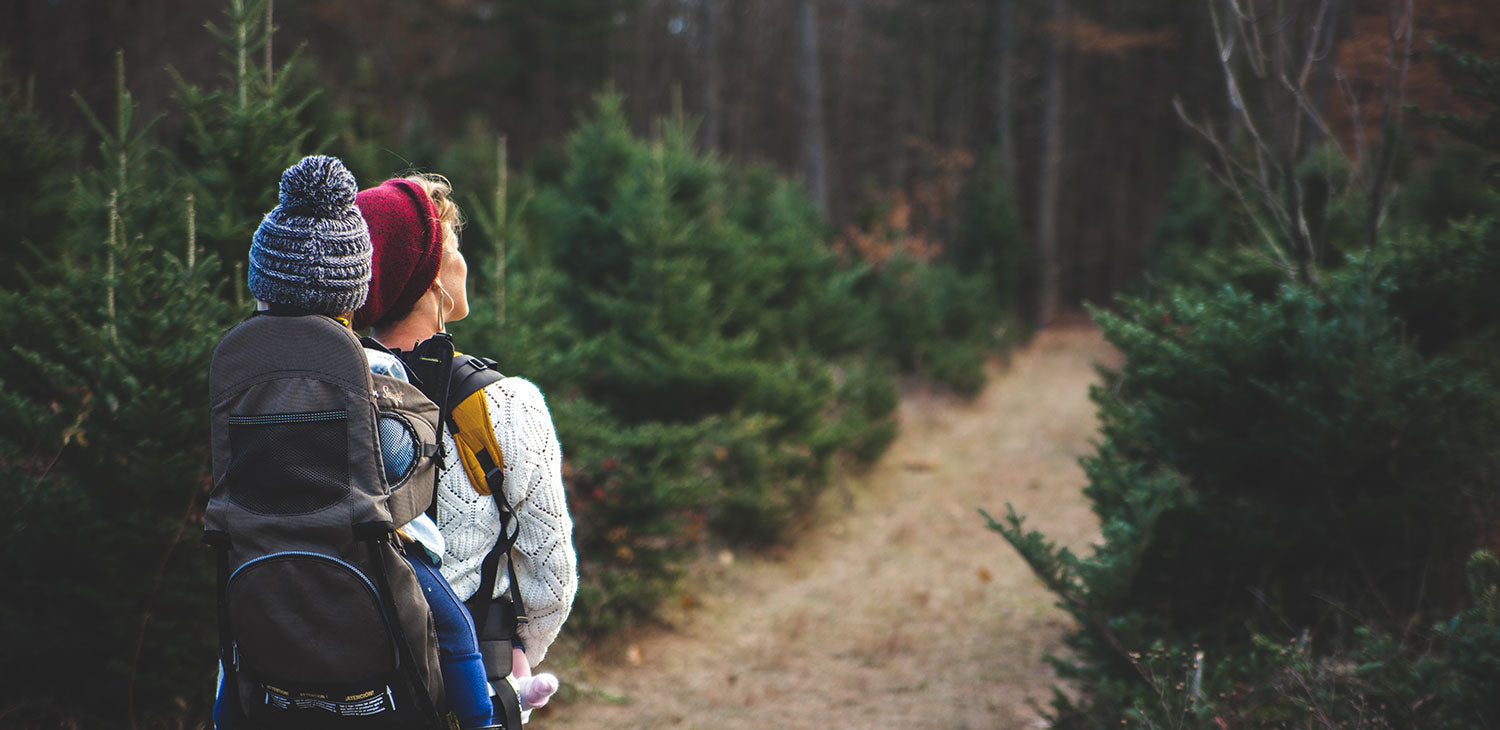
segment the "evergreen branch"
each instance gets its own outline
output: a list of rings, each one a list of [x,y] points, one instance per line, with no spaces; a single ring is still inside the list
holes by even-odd
[[[1024,518],[1015,512],[1013,506],[1007,503],[1006,524],[999,523],[982,508],[978,511],[986,520],[988,528],[1000,533],[1017,551],[1035,574],[1051,592],[1058,596],[1070,614],[1102,636],[1119,658],[1131,666],[1140,677],[1154,687],[1155,681],[1150,672],[1141,662],[1138,654],[1129,650],[1110,627],[1108,617],[1101,611],[1094,608],[1086,597],[1078,592],[1083,585],[1076,571],[1078,560],[1067,548],[1058,548],[1055,543],[1047,541],[1039,531],[1023,531]]]

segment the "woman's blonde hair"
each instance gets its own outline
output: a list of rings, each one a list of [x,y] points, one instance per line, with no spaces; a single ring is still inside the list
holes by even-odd
[[[433,203],[439,221],[449,227],[456,237],[458,232],[463,228],[465,222],[458,206],[452,197],[452,186],[446,177],[433,173],[417,173],[409,175],[404,178],[420,187]]]

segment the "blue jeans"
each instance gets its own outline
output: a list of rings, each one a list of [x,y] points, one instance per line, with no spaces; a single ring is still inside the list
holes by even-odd
[[[480,727],[492,724],[493,704],[471,616],[420,546],[410,545],[405,553],[425,594],[434,619],[439,647],[440,663],[448,708],[455,713],[463,728]]]

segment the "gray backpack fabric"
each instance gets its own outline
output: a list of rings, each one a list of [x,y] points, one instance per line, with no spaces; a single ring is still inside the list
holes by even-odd
[[[214,485],[205,514],[205,541],[216,548],[219,558],[220,650],[229,693],[235,691],[244,726],[288,728],[440,727],[442,686],[433,620],[413,571],[398,551],[392,532],[426,510],[433,500],[439,408],[412,385],[370,371],[358,339],[348,328],[325,316],[259,313],[236,326],[222,338],[213,356],[210,377]],[[380,439],[403,439],[413,452],[410,469],[389,475],[381,457]]]

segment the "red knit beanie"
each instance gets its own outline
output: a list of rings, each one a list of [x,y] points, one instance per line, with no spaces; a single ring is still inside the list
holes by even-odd
[[[366,302],[354,313],[353,328],[359,330],[406,315],[437,278],[442,255],[443,231],[433,202],[421,187],[412,181],[397,178],[359,192],[356,197],[356,204],[368,225],[372,247],[372,273]]]

